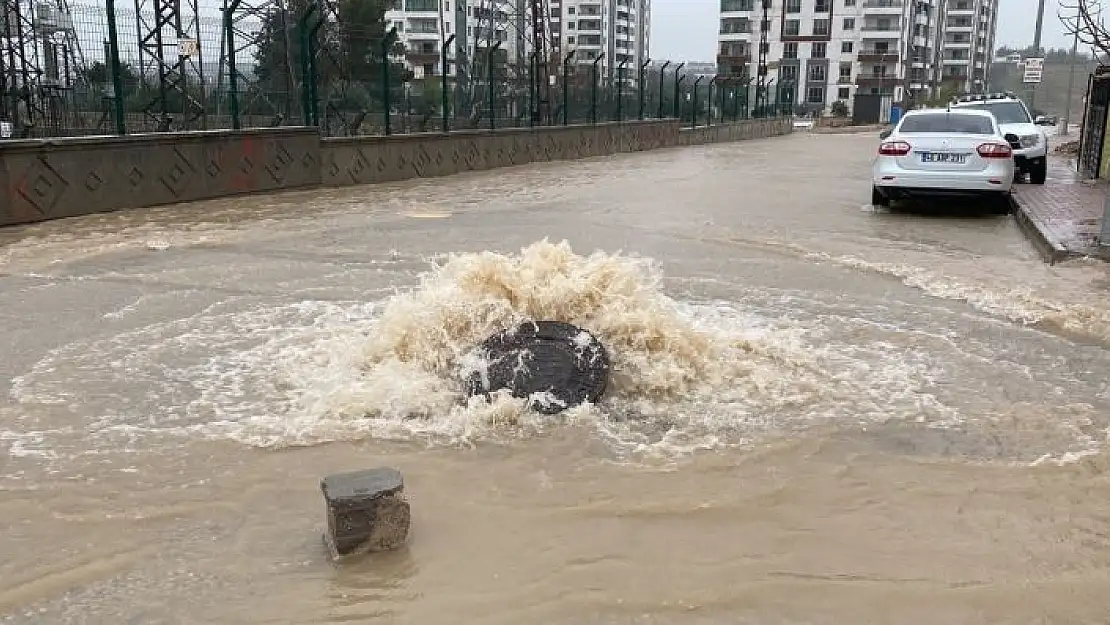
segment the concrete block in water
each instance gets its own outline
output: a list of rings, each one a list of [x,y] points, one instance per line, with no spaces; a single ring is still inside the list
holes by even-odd
[[[410,507],[404,496],[403,476],[399,471],[388,467],[326,476],[320,485],[326,500],[328,525],[325,540],[334,558],[363,553],[392,550],[402,546],[406,541],[410,523]]]

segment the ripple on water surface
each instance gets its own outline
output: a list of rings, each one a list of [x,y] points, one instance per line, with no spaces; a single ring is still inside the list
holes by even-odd
[[[8,432],[0,441],[23,454],[48,453],[57,411],[72,413],[86,422],[79,445],[116,449],[147,445],[159,435],[229,439],[256,446],[286,446],[371,438],[453,445],[533,436],[556,422],[525,409],[525,401],[506,397],[467,400],[460,380],[473,362],[471,348],[493,332],[533,318],[574,323],[600,336],[615,364],[608,394],[599,405],[574,408],[563,419],[594,430],[613,452],[669,455],[704,448],[749,444],[769,435],[788,434],[817,426],[859,427],[895,421],[933,428],[965,428],[985,418],[990,406],[968,409],[944,383],[961,358],[974,365],[990,358],[991,345],[976,348],[941,328],[903,328],[880,316],[821,311],[822,302],[810,301],[803,319],[784,314],[784,293],[756,289],[727,302],[693,294],[678,300],[664,293],[662,274],[650,260],[617,254],[576,255],[567,244],[542,241],[511,255],[485,253],[446,256],[411,289],[378,302],[302,301],[270,306],[227,300],[194,315],[56,349],[13,383],[13,396],[22,404],[24,432]],[[1086,409],[1072,406],[1086,426],[1061,423],[1034,456],[1090,450],[1102,442]],[[948,356],[914,340],[915,333],[955,351]],[[1034,375],[1011,362],[1015,375]]]

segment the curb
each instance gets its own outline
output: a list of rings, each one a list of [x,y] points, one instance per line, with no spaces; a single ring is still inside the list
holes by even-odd
[[[1046,263],[1053,265],[1066,259],[1080,257],[1081,255],[1054,245],[1037,226],[1034,220],[1022,208],[1015,195],[1011,195],[1010,200],[1015,220],[1022,231],[1036,249]]]

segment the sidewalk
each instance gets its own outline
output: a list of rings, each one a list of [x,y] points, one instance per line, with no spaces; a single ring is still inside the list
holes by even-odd
[[[1107,259],[1106,252],[1098,250],[1098,238],[1105,204],[1110,185],[1102,182],[1084,181],[1076,173],[1070,159],[1050,155],[1048,177],[1044,185],[1035,185],[1023,182],[1014,185],[1015,218],[1048,262],[1053,263],[1069,258],[1084,256],[1099,256]]]

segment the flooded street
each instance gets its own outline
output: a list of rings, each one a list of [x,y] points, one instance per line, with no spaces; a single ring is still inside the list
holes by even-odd
[[[0,623],[207,623],[744,624],[1095,623],[1110,611],[1110,269],[1092,261],[1045,266],[1009,217],[871,210],[869,167],[876,136],[796,134],[788,137],[548,164],[397,184],[243,198],[80,218],[0,231],[0,525]],[[510,320],[533,314],[575,321],[597,333],[614,353],[614,384],[603,402],[555,419],[528,413],[512,402],[466,404],[453,374],[466,348]],[[403,471],[414,518],[407,549],[338,568],[329,563],[320,537],[326,523],[319,481],[326,474],[382,465]]]

